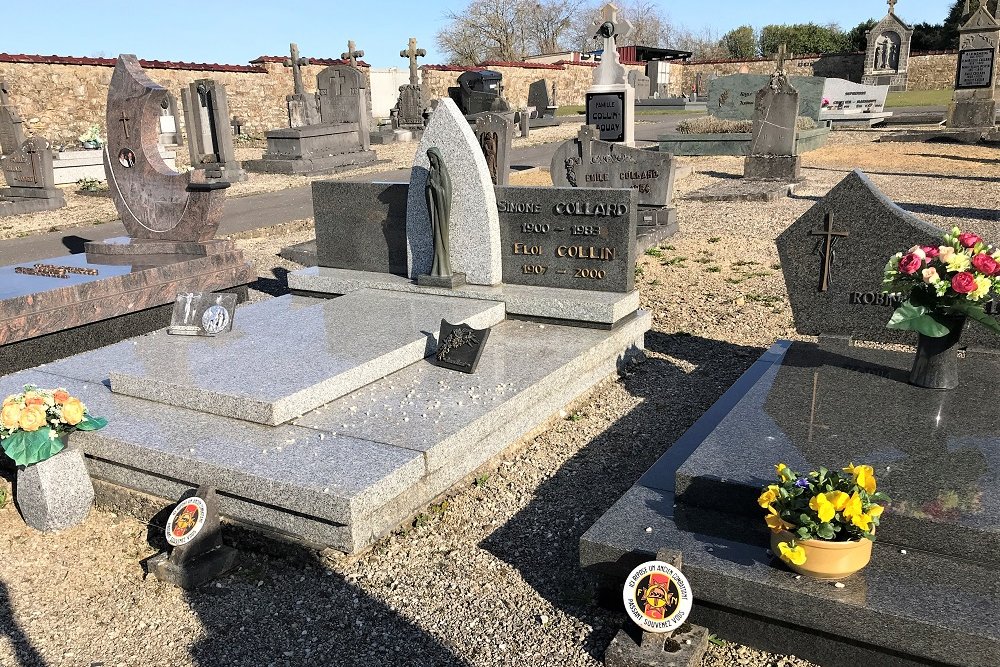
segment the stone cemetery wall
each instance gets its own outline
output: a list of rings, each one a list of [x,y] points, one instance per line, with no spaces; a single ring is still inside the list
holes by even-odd
[[[583,105],[585,101],[585,92],[592,85],[594,64],[562,62],[553,64],[537,63],[503,63],[488,61],[476,67],[465,67],[445,65],[427,65],[422,67],[422,81],[428,100],[448,96],[447,89],[456,86],[458,76],[466,71],[487,69],[498,72],[503,76],[504,96],[513,108],[526,107],[528,98],[528,88],[535,80],[544,79],[556,84],[556,101],[559,106]],[[645,63],[624,63],[626,70],[645,71]]]
[[[105,122],[107,94],[116,59],[10,55],[0,53],[0,78],[8,81],[11,102],[17,106],[29,134],[42,134],[55,144],[76,144],[78,137],[94,124],[100,126],[102,136],[106,136]],[[244,119],[243,133],[260,137],[268,130],[288,126],[285,96],[293,92],[292,70],[283,66],[284,57],[262,56],[249,65],[229,65],[150,61],[139,61],[151,78],[178,96],[180,89],[196,79],[211,78],[226,86],[231,114]],[[343,62],[335,59],[321,59],[303,69],[306,90],[315,91],[317,74],[326,66]],[[361,67],[367,74],[368,65]]]
[[[943,90],[952,88],[957,64],[957,51],[911,53],[908,69],[908,90]],[[840,78],[860,83],[864,68],[864,53],[848,53],[817,56],[803,56],[787,61],[787,72],[793,76],[814,76]],[[692,62],[679,67],[682,74],[683,90],[688,93],[693,89],[699,72],[705,79],[713,74],[722,76],[739,73],[768,74],[773,73],[774,59],[753,59],[749,60],[731,60]]]

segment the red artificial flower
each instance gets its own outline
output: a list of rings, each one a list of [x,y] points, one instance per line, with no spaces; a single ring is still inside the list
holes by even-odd
[[[961,245],[966,248],[973,248],[974,246],[982,241],[981,237],[973,233],[961,233],[958,239]]]
[[[920,257],[913,253],[909,253],[901,258],[899,262],[899,272],[905,275],[913,275],[923,266],[923,262]]]
[[[952,280],[952,288],[956,293],[963,294],[969,294],[977,289],[977,284],[975,278],[972,273],[966,272],[962,272],[955,275]]]
[[[928,260],[932,260],[938,257],[940,253],[939,248],[935,246],[922,246],[921,248],[924,252]]]
[[[995,276],[1000,272],[1000,263],[989,254],[981,253],[974,256],[971,261],[974,268],[978,271],[990,277]]]

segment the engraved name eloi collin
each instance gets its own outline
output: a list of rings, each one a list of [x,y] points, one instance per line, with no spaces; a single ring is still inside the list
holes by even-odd
[[[623,217],[628,215],[630,209],[628,204],[580,202],[564,203],[559,202],[553,206],[551,211],[554,216],[578,216],[594,218],[605,217]],[[583,245],[556,245],[554,249],[554,255],[561,258],[588,259],[602,261],[614,261],[617,256],[615,248]],[[502,201],[497,203],[500,212],[508,213],[541,214],[543,210],[542,204],[534,203]],[[544,256],[548,253],[542,244],[529,244],[521,242],[513,242],[511,250],[512,255]],[[606,236],[607,232],[598,225],[575,225],[570,227],[570,233],[575,236]],[[548,234],[552,229],[551,224],[532,225],[523,223],[521,231],[525,233]],[[579,275],[575,277],[601,280],[605,277],[602,272],[587,272],[587,275]]]

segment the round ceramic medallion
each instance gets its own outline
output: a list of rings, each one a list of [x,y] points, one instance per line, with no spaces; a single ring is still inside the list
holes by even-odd
[[[690,584],[684,575],[676,568],[666,562],[658,561],[650,561],[639,566],[631,572],[626,581],[623,591],[623,599],[626,610],[632,620],[643,630],[659,633],[671,632],[680,627],[689,617],[693,600]]]
[[[211,334],[217,334],[226,330],[230,322],[230,315],[226,308],[220,305],[213,305],[205,310],[202,317],[202,326],[206,333]]]
[[[171,513],[166,526],[166,538],[169,544],[176,547],[187,544],[197,536],[205,523],[207,512],[207,508],[204,500],[198,497],[191,497],[180,502]]]

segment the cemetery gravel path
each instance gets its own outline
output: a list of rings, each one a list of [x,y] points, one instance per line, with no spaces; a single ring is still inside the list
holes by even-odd
[[[681,233],[640,259],[637,282],[644,306],[655,315],[644,361],[607,380],[467,485],[358,557],[265,549],[246,553],[241,569],[211,587],[188,594],[143,576],[139,561],[162,549],[162,531],[122,514],[96,510],[83,525],[52,537],[28,531],[10,502],[0,510],[0,666],[171,667],[353,665],[596,665],[624,617],[597,604],[591,583],[577,565],[579,538],[777,337],[796,337],[772,240],[856,164],[863,163],[879,186],[938,226],[958,224],[995,236],[992,217],[1000,206],[1000,155],[979,148],[938,145],[902,150],[871,143],[871,133],[836,133],[827,149],[805,156],[807,182],[794,197],[768,204],[705,204],[678,199]],[[770,655],[735,644],[712,645],[704,664],[709,667],[805,667],[803,660]],[[274,255],[280,247],[309,238],[306,228],[282,236],[237,241],[266,274],[295,267]],[[740,158],[702,158],[683,161],[700,172],[678,183],[679,195],[741,173]],[[0,484],[9,496],[9,475]]]

